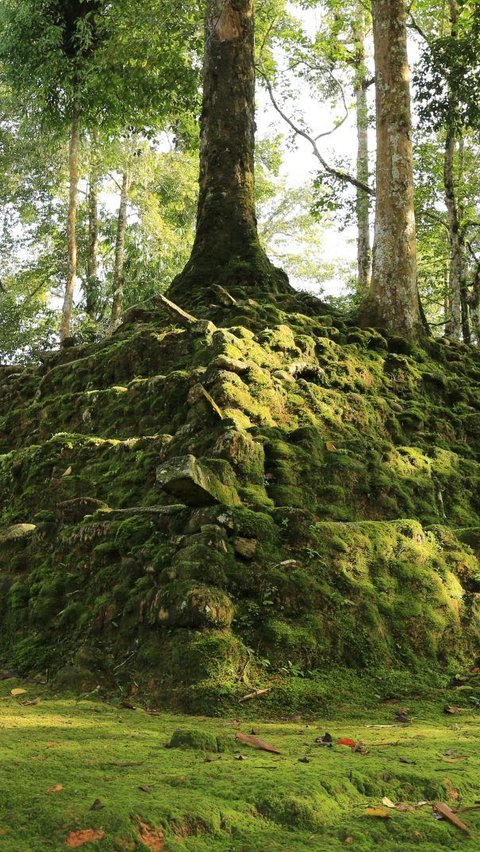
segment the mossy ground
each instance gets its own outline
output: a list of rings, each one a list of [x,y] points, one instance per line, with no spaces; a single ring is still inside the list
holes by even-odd
[[[132,309],[116,333],[99,344],[67,348],[26,370],[0,366],[0,666],[25,674],[48,670],[60,685],[85,688],[100,681],[110,689],[128,689],[139,683],[160,704],[197,713],[230,709],[245,690],[283,681],[284,708],[322,706],[323,690],[311,685],[325,668],[344,666],[360,671],[442,671],[476,664],[480,634],[480,353],[472,348],[430,339],[421,348],[373,329],[360,329],[306,295],[285,292],[259,293],[237,280],[224,304],[221,287],[200,289],[187,307],[198,317],[194,321],[160,303]],[[197,471],[194,498],[191,481],[173,476],[187,469]],[[303,676],[305,689],[290,693],[291,674]]]
[[[435,820],[431,802],[443,802],[454,808],[474,806],[480,795],[480,729],[475,709],[480,691],[471,686],[433,691],[421,698],[381,701],[373,695],[371,682],[358,679],[355,686],[348,682],[349,700],[337,704],[332,716],[313,712],[283,721],[264,718],[261,697],[221,718],[194,718],[164,713],[149,715],[144,709],[152,706],[139,694],[135,710],[122,708],[117,697],[110,700],[58,698],[30,682],[10,680],[3,682],[0,699],[0,848],[6,852],[44,852],[64,849],[68,833],[84,829],[103,829],[104,837],[84,848],[118,852],[130,849],[209,850],[334,850],[348,848],[369,851],[379,846],[388,851],[478,850],[480,835],[480,810],[458,814],[472,831],[469,836],[448,822]],[[365,815],[366,807],[382,807],[382,797],[408,805],[429,802],[409,812],[392,811],[388,820]],[[268,754],[234,741],[237,730],[248,734],[252,731],[281,750],[281,755]],[[314,741],[329,731],[335,740],[343,736],[365,744],[368,754],[353,752],[349,746],[319,747]],[[157,829],[158,846],[143,845],[139,829],[140,822]],[[346,694],[345,671],[329,673],[332,691]],[[445,716],[444,707],[460,699],[465,706],[459,715]],[[395,711],[409,707],[410,724],[399,723]],[[27,688],[27,695],[15,700],[8,693],[16,686]],[[177,730],[183,731],[175,748],[165,748]],[[41,703],[23,707],[19,701],[41,697]],[[105,806],[100,810],[90,810],[97,799]]]

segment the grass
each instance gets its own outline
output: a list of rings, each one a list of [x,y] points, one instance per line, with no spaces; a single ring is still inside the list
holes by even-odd
[[[445,695],[424,701],[407,701],[412,721],[407,725],[397,722],[395,711],[405,704],[386,702],[330,720],[319,718],[277,722],[232,717],[221,719],[181,716],[165,713],[150,715],[140,708],[129,710],[114,702],[55,697],[27,683],[28,694],[16,699],[10,696],[10,689],[25,685],[11,680],[0,684],[0,849],[4,852],[40,852],[65,849],[68,833],[84,829],[104,830],[104,837],[83,847],[94,850],[163,849],[172,851],[249,850],[370,850],[380,844],[384,850],[478,850],[480,842],[480,809],[459,814],[471,830],[470,836],[444,820],[436,820],[430,803],[406,812],[391,810],[387,819],[365,815],[366,807],[381,807],[385,795],[395,803],[443,802],[454,808],[473,805],[480,796],[480,730],[476,713],[468,706],[458,715],[445,715]],[[252,731],[281,750],[281,755],[269,754],[235,742],[235,731]],[[347,737],[365,742],[368,754],[355,753],[348,746],[336,745],[330,749],[314,744],[327,730],[334,738]],[[194,749],[164,747],[178,728],[196,733]],[[233,749],[212,754],[198,749],[203,736],[205,741],[226,743]],[[248,713],[262,712],[260,698],[249,705]],[[19,702],[40,697],[40,703],[26,707]],[[97,798],[105,806],[100,810],[90,810]],[[50,792],[58,784],[63,789]]]

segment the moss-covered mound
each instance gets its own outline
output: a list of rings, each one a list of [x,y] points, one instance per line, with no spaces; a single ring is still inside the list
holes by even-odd
[[[249,691],[298,674],[309,679],[333,665],[421,670],[474,661],[480,630],[480,353],[464,346],[430,340],[422,350],[372,330],[353,327],[310,297],[287,293],[259,303],[237,285],[234,295],[216,286],[191,308],[197,316],[178,312],[165,300],[132,311],[114,335],[97,345],[65,348],[36,368],[0,367],[0,668],[52,673],[63,684],[140,681],[167,703],[198,709],[212,706],[211,699]]]

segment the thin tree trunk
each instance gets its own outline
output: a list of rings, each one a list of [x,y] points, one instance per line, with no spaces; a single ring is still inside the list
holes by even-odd
[[[207,0],[206,17],[203,104],[201,122],[200,180],[196,235],[190,259],[184,271],[172,284],[171,294],[190,295],[192,290],[201,289],[215,282],[253,284],[271,283],[278,274],[268,260],[259,242],[255,209],[254,185],[255,81],[254,48],[254,0]],[[286,285],[286,277],[282,275],[282,284]]]
[[[86,310],[87,315],[94,320],[97,318],[98,306],[98,236],[99,232],[98,211],[98,190],[99,182],[98,167],[96,162],[98,139],[98,131],[94,131],[92,135],[92,162],[90,176],[88,202],[88,244],[87,267],[87,279],[85,284]]]
[[[464,318],[466,309],[468,315],[468,306],[462,306],[462,293],[465,289],[464,252],[460,223],[459,208],[456,189],[455,170],[455,158],[457,143],[457,133],[454,116],[455,104],[453,95],[449,91],[449,115],[445,145],[444,164],[444,178],[445,202],[447,207],[450,250],[449,291],[450,312],[446,328],[446,335],[455,340],[460,340],[462,335],[462,326],[465,333],[465,319],[467,327],[466,331],[468,339],[469,334],[468,325],[468,318]],[[449,4],[451,35],[455,38],[457,33],[458,13],[457,0],[449,0]]]
[[[357,154],[356,177],[359,182],[368,185],[369,181],[369,151],[368,128],[369,117],[367,91],[368,72],[365,62],[365,19],[363,9],[359,6],[357,10],[358,18],[355,30],[356,57],[355,64],[355,88],[356,110],[357,140]],[[358,291],[365,295],[369,289],[371,278],[370,210],[370,199],[367,193],[357,188],[356,208],[357,228],[357,256],[358,278]]]
[[[377,164],[376,174],[377,194],[370,313],[371,319],[389,332],[411,337],[422,332],[422,321],[417,283],[416,240],[413,182],[413,161],[411,131],[410,77],[406,41],[406,0],[373,0],[373,14],[376,80]]]
[[[127,226],[127,220],[129,193],[131,186],[131,173],[128,168],[123,175],[118,218],[116,244],[113,277],[113,297],[110,326],[113,331],[121,322],[123,313],[124,285],[125,245]]]
[[[77,280],[77,240],[76,229],[78,202],[79,165],[80,137],[80,110],[76,103],[73,109],[69,150],[69,199],[67,223],[68,258],[67,279],[60,328],[60,341],[64,342],[70,335],[74,296]]]

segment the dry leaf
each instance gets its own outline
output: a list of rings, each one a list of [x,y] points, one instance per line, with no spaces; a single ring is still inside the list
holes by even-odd
[[[61,791],[64,789],[63,785],[59,784],[57,784],[53,786],[49,788],[48,787],[48,792],[52,793],[56,793]]]
[[[453,785],[451,780],[447,776],[444,780],[444,783],[448,797],[454,801],[458,801],[460,796],[459,791]]]
[[[147,793],[151,793],[151,787],[148,785],[140,785],[139,788],[140,791]]]
[[[384,808],[376,807],[370,807],[365,809],[364,814],[366,816],[379,818],[386,819],[391,817],[390,809],[383,807]]]
[[[464,758],[463,756],[448,756],[442,755],[442,760],[450,764],[455,764],[460,762],[465,759]]]
[[[35,706],[39,704],[41,700],[37,698],[32,700],[22,701],[20,702],[21,706]]]
[[[443,803],[435,803],[433,806],[433,810],[438,814],[449,821],[457,827],[463,831],[469,834],[470,830],[456,815],[449,806]]]
[[[82,846],[88,843],[103,839],[105,835],[105,831],[101,829],[96,830],[92,829],[87,829],[85,830],[75,831],[70,833],[67,838],[65,845],[70,848],[74,848]]]
[[[72,473],[72,466],[68,467],[66,471],[63,473],[62,477],[67,477],[71,475]]]
[[[163,850],[165,841],[164,838],[164,833],[161,828],[156,828],[143,821],[140,817],[136,816],[135,819],[141,841],[147,848],[153,852],[159,852]]]
[[[453,715],[462,713],[462,708],[455,706],[447,706],[444,708],[444,712],[449,715]]]
[[[345,843],[348,844],[352,844],[353,842],[353,836],[349,836],[345,839]]]
[[[264,751],[275,754],[281,754],[281,752],[274,746],[259,738],[254,736],[246,735],[238,731],[234,739]]]
[[[25,689],[20,688],[16,688],[11,690],[10,694],[14,697],[18,697],[27,694],[27,690]]]
[[[329,441],[327,442],[326,443],[326,447],[327,451],[334,453],[338,452],[338,451],[334,443]]]
[[[388,797],[384,797],[382,800],[382,804],[387,807],[390,808],[395,808],[396,806]]]

